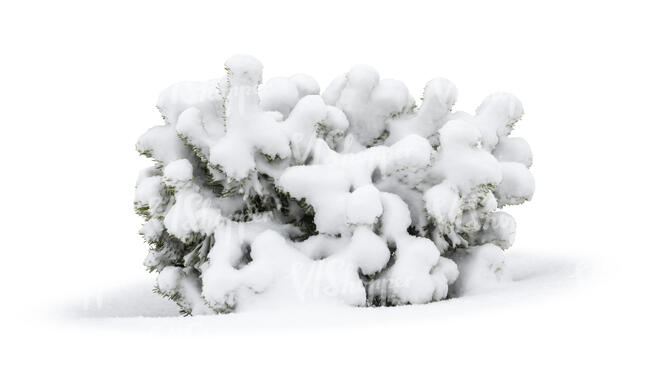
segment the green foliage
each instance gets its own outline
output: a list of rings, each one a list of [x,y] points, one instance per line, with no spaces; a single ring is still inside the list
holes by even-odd
[[[134,203],[134,209],[136,214],[142,217],[147,221],[151,219],[152,217],[149,206],[147,205],[140,204],[136,203]]]
[[[170,300],[177,304],[179,308],[179,313],[183,316],[191,316],[192,312],[190,306],[183,303],[183,299],[179,292],[169,293],[161,290],[158,285],[155,285],[152,291],[157,294],[161,295],[161,296]]]

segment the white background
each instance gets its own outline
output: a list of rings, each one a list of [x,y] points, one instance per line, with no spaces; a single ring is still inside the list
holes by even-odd
[[[362,374],[425,375],[648,375],[648,287],[648,158],[650,75],[648,11],[641,2],[451,2],[281,2],[231,1],[223,2],[30,2],[3,2],[0,6],[0,65],[2,240],[0,367],[3,375],[52,374],[57,375],[224,374],[236,371],[310,376]],[[133,187],[138,170],[149,163],[133,150],[138,135],[161,121],[154,107],[158,92],[175,81],[211,79],[223,75],[223,60],[240,51],[254,55],[265,64],[265,78],[305,71],[324,86],[355,63],[373,64],[384,77],[403,79],[417,99],[427,80],[441,75],[453,81],[459,89],[458,109],[473,111],[484,96],[498,90],[516,93],[527,112],[515,132],[532,144],[537,190],[533,202],[510,210],[518,222],[518,238],[511,252],[520,259],[540,263],[532,273],[544,282],[492,295],[399,310],[363,310],[326,313],[281,313],[193,318],[147,318],[170,310],[169,304],[132,293],[150,287],[151,281],[141,264],[146,248],[137,234],[140,221],[132,212]]]

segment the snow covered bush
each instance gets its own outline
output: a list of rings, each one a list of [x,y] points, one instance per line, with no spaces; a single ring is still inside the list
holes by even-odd
[[[419,304],[440,300],[487,279],[498,279],[503,269],[502,250],[512,246],[516,221],[498,208],[531,200],[535,184],[528,169],[533,161],[527,141],[508,135],[523,113],[522,104],[510,94],[490,94],[473,114],[451,111],[458,95],[454,84],[442,78],[427,83],[419,106],[402,82],[383,78],[371,67],[357,66],[331,83],[322,93],[317,82],[307,75],[273,78],[262,85],[262,64],[253,57],[239,55],[226,60],[223,79],[175,84],[162,92],[157,105],[166,124],[149,129],[137,142],[137,150],[155,162],[138,177],[135,199],[136,212],[146,219],[140,232],[151,247],[144,265],[159,273],[155,290],[178,303],[183,313],[229,312],[265,300],[282,303],[329,300],[356,306]]]

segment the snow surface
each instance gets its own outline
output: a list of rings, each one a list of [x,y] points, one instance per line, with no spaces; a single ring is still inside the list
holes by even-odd
[[[484,277],[492,280],[492,284],[481,284],[486,281],[479,276],[480,284],[469,282],[462,287],[462,296],[434,303],[422,305],[412,305],[384,308],[351,308],[332,302],[313,301],[309,303],[267,300],[250,307],[246,311],[233,315],[216,316],[214,320],[209,320],[210,316],[198,316],[182,319],[187,325],[176,325],[192,327],[192,322],[205,324],[222,331],[253,331],[260,328],[272,329],[277,325],[289,328],[296,326],[320,326],[324,324],[337,325],[350,322],[361,324],[367,320],[393,320],[406,321],[410,317],[428,320],[438,317],[449,317],[460,314],[467,316],[472,310],[508,302],[513,305],[522,298],[528,297],[532,300],[550,298],[558,295],[562,290],[574,290],[577,284],[584,284],[584,280],[590,278],[594,265],[569,257],[542,252],[534,253],[515,250],[505,255],[488,253],[483,258],[494,259],[490,264],[504,268],[499,279],[488,273]],[[146,318],[158,318],[154,321],[165,321],[166,317],[182,318],[175,303],[152,292],[152,275],[134,276],[129,279],[131,283],[109,289],[99,294],[87,294],[71,301],[57,311],[60,318],[85,319],[89,324],[126,327],[141,323]],[[178,284],[177,268],[163,270],[157,284]],[[481,269],[485,264],[468,265],[460,263],[461,269],[476,267]],[[295,311],[299,314],[284,317]],[[156,326],[153,321],[148,326]],[[299,317],[300,323],[294,322]],[[231,327],[234,323],[240,326]]]
[[[590,363],[588,355],[598,354],[606,345],[584,341],[596,330],[612,339],[622,339],[621,329],[608,329],[603,322],[604,317],[618,310],[601,302],[601,295],[616,291],[603,276],[604,261],[584,253],[514,248],[504,256],[512,279],[466,292],[463,296],[430,304],[372,308],[354,308],[330,302],[291,303],[269,299],[234,315],[200,315],[180,318],[175,304],[151,292],[152,275],[143,275],[136,269],[121,278],[127,282],[111,287],[104,283],[102,291],[85,290],[85,295],[70,296],[57,306],[56,333],[83,342],[98,338],[110,344],[122,345],[112,350],[112,355],[140,360],[154,358],[169,343],[179,355],[207,359],[223,354],[235,370],[259,373],[272,367],[290,370],[311,370],[324,357],[331,361],[313,370],[314,375],[330,375],[342,369],[371,373],[415,373],[431,363],[432,353],[444,358],[439,363],[443,369],[462,373],[490,370],[489,374],[500,375],[504,369],[513,373],[540,360],[570,358],[579,369]],[[156,364],[149,367],[167,373],[212,368],[211,364],[190,363],[181,367],[176,363]],[[552,371],[555,367],[545,364],[540,375]],[[472,363],[467,363],[468,354],[475,355]],[[534,342],[532,355],[527,342]],[[373,356],[380,356],[383,361],[376,363]],[[256,362],[249,360],[254,353]]]
[[[193,176],[192,173],[192,166],[190,162],[186,159],[182,159],[171,162],[165,166],[163,173],[164,179],[171,183],[181,182],[185,182],[191,180]]]

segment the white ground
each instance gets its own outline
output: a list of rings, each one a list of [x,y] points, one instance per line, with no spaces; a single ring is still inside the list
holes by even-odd
[[[426,305],[385,308],[314,307],[302,308],[267,308],[229,315],[184,318],[177,315],[176,306],[150,292],[154,277],[142,273],[124,278],[121,284],[103,284],[103,290],[87,290],[58,301],[47,321],[39,324],[36,331],[47,335],[28,347],[44,351],[45,362],[56,364],[67,363],[62,355],[70,352],[75,362],[67,365],[74,370],[89,368],[95,373],[110,375],[119,371],[122,361],[144,372],[184,373],[214,368],[224,373],[239,370],[265,374],[272,369],[288,373],[295,372],[311,375],[336,375],[345,364],[349,373],[395,373],[405,375],[423,370],[439,373],[469,373],[507,375],[521,373],[533,376],[555,374],[558,365],[563,365],[562,375],[580,375],[598,370],[621,373],[639,371],[630,362],[646,351],[626,347],[643,314],[630,311],[636,305],[620,287],[610,285],[613,269],[603,264],[598,253],[590,255],[578,252],[539,251],[516,248],[508,253],[507,262],[515,281],[463,297]],[[57,350],[61,338],[67,339],[67,351]],[[622,311],[626,312],[627,320],[611,322]],[[627,360],[623,364],[612,360]]]
[[[182,318],[178,313],[178,306],[152,292],[153,276],[143,273],[128,283],[101,291],[89,292],[58,308],[59,317],[67,319],[77,319],[85,323],[103,325],[108,323],[148,327],[146,318],[153,318],[157,322],[167,322],[183,327],[185,322],[192,326],[196,322],[206,323],[220,330],[233,330],[250,329],[251,319],[256,327],[294,326],[297,320],[304,326],[325,324],[360,323],[370,320],[381,320],[385,318],[408,322],[404,315],[412,319],[451,316],[456,316],[469,309],[502,305],[507,302],[542,298],[560,293],[564,290],[575,290],[576,283],[588,277],[589,265],[566,256],[550,256],[543,253],[529,253],[515,250],[508,253],[506,262],[513,279],[498,286],[471,292],[465,296],[425,305],[384,308],[362,308],[330,307],[304,308],[298,307],[286,308],[267,306],[229,315],[222,315],[215,319],[210,316],[196,316],[192,318]],[[294,310],[300,311],[301,316],[294,316]]]

